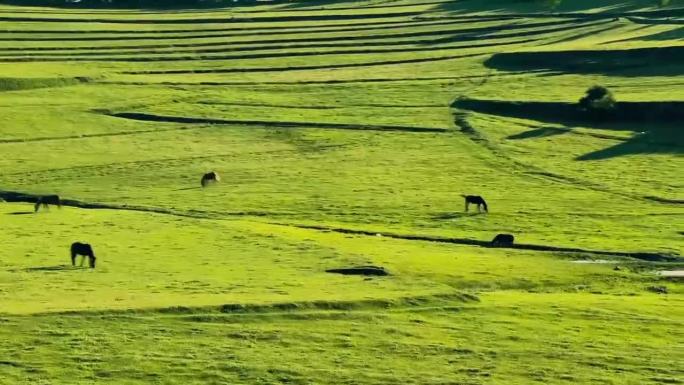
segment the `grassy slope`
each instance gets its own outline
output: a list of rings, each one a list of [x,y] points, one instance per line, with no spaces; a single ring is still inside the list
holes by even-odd
[[[486,240],[500,232],[512,232],[523,243],[627,252],[646,251],[681,254],[682,208],[642,198],[681,199],[681,145],[648,143],[600,160],[579,161],[575,158],[631,140],[640,128],[571,127],[469,112],[467,120],[477,131],[477,138],[460,133],[449,105],[457,96],[503,100],[575,101],[591,84],[608,84],[622,101],[683,100],[681,82],[664,67],[646,66],[631,72],[507,72],[482,66],[491,53],[680,46],[680,25],[628,20],[570,21],[546,15],[538,18],[463,20],[448,18],[464,12],[485,12],[484,2],[382,2],[269,5],[213,11],[145,11],[146,24],[7,21],[0,32],[0,78],[16,78],[0,89],[0,190],[58,194],[83,201],[171,210],[183,216],[114,210],[56,209],[32,216],[30,204],[1,203],[0,306],[0,384],[35,383],[355,383],[640,384],[681,383],[682,285],[653,275],[660,266],[623,259],[610,264],[573,264],[570,259],[606,257],[485,248],[305,230],[291,224],[312,224],[373,231]],[[54,9],[1,7],[0,14],[12,17],[131,20],[142,16],[131,10],[66,11]],[[171,116],[273,122],[277,124],[221,125],[145,122],[108,116],[121,111]],[[67,244],[76,240],[91,241],[100,257],[96,271],[68,268]],[[392,277],[370,279],[326,275],[325,268],[372,263],[389,268]],[[339,19],[229,23],[184,23],[197,18],[313,16],[333,14]],[[493,208],[489,215],[464,215],[460,193],[482,193]],[[363,126],[364,130],[278,127],[277,122],[334,123]],[[204,191],[197,189],[199,175],[209,169],[220,171],[225,182]],[[446,132],[373,131],[370,126],[441,128]],[[665,285],[670,294],[657,296],[646,288]],[[500,7],[498,14],[531,9]],[[592,3],[606,11],[616,2]],[[153,20],[179,19],[173,24],[153,24]],[[91,79],[68,87],[77,76]],[[289,39],[288,47],[268,42]],[[557,128],[563,134],[537,135]],[[599,11],[583,7],[559,11]]]

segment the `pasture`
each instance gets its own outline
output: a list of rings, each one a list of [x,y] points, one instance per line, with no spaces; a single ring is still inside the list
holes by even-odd
[[[0,384],[684,384],[684,288],[681,278],[661,276],[658,272],[684,270],[683,121],[651,112],[645,121],[593,121],[554,113],[579,100],[590,86],[609,87],[622,107],[661,110],[684,100],[684,4],[676,0],[657,7],[654,1],[564,1],[552,11],[538,2],[419,0],[238,2],[228,8],[56,8],[0,4],[0,199]],[[71,267],[68,246],[77,241],[91,243],[97,256],[97,269]],[[385,267],[388,277],[333,275],[325,270],[368,265]],[[489,213],[465,212],[463,194],[484,196]],[[35,197],[59,193],[64,207],[34,210]],[[515,234],[515,247],[488,247],[498,233]],[[199,179],[209,171],[219,172],[222,181],[202,187]]]

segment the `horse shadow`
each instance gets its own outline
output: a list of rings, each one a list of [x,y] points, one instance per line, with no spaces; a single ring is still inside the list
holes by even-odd
[[[22,269],[22,271],[29,272],[41,272],[62,271],[69,271],[76,270],[87,269],[87,267],[76,266],[64,265],[56,265],[52,266],[47,266],[33,267]]]
[[[6,214],[7,215],[27,215],[34,214],[34,212],[28,211],[19,211],[15,212],[11,212]]]
[[[437,213],[431,217],[431,219],[436,220],[448,220],[457,219],[479,215],[481,215],[485,213],[477,212],[473,212],[469,213],[463,212],[443,212],[441,213]]]

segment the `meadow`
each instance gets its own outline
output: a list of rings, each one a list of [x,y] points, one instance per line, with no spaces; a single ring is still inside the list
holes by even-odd
[[[0,287],[0,384],[684,384],[684,287],[681,279],[663,277],[661,271],[684,270],[683,120],[655,113],[684,100],[684,4],[678,1],[566,1],[548,9],[549,2],[408,0],[262,2],[212,8],[58,8],[0,3]],[[610,88],[622,108],[655,109],[645,121],[593,122],[560,114],[596,84]],[[97,269],[70,266],[69,245],[76,240],[92,244],[98,257]],[[327,273],[329,269],[368,265],[382,266],[391,274],[384,277],[347,276]],[[485,196],[490,213],[464,212],[462,193]],[[36,196],[59,193],[65,205],[33,213]],[[487,243],[498,233],[515,234],[515,248],[491,248]],[[215,169],[222,182],[201,189],[200,176]]]

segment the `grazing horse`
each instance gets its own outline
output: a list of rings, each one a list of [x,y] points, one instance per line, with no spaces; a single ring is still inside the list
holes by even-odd
[[[201,179],[201,185],[202,187],[206,187],[209,183],[215,183],[220,182],[220,177],[218,173],[213,171],[203,175]]]
[[[513,245],[514,243],[514,236],[510,234],[499,234],[495,236],[495,238],[491,241],[491,245],[495,247],[509,247]]]
[[[75,266],[75,263],[77,255],[81,255],[82,257],[80,266],[82,266],[84,262],[86,255],[89,259],[89,264],[91,268],[95,268],[96,257],[95,257],[94,253],[90,244],[80,243],[81,242],[76,242],[72,244],[70,249],[71,253],[71,258],[72,266]]]
[[[481,212],[481,207],[483,207],[485,212],[488,212],[488,208],[487,204],[484,199],[480,196],[468,195],[460,195],[465,198],[465,211],[468,212],[469,210],[469,205],[472,204],[476,204],[478,208],[478,212]]]
[[[48,195],[44,196],[38,197],[34,207],[34,212],[38,212],[38,211],[41,206],[45,208],[49,208],[49,205],[56,205],[61,208],[61,201],[59,196],[57,195]]]

